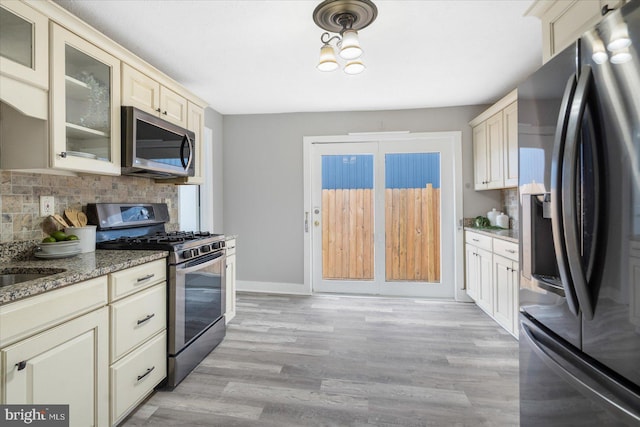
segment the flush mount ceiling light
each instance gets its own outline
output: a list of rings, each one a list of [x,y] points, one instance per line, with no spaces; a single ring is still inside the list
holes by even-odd
[[[325,0],[316,7],[313,13],[314,22],[321,28],[327,31],[321,35],[322,46],[320,53],[320,60],[317,67],[320,71],[334,71],[339,67],[334,48],[330,43],[335,40],[341,58],[348,61],[343,70],[348,74],[358,74],[365,70],[364,64],[360,58],[363,52],[360,46],[358,31],[370,25],[377,18],[377,7],[369,0]],[[331,35],[335,33],[340,35]]]

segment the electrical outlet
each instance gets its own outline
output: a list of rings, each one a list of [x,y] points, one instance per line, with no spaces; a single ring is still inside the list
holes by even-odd
[[[52,215],[54,214],[54,197],[52,196],[40,196],[40,216],[42,217]]]

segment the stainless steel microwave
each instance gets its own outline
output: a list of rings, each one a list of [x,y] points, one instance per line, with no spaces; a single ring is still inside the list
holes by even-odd
[[[149,177],[159,179],[166,179],[181,176],[194,176],[195,170],[195,133],[153,115],[129,106],[123,106],[122,111],[122,151],[122,174]]]

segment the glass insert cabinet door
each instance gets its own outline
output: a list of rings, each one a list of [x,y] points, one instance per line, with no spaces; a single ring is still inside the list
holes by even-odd
[[[52,64],[51,71],[51,111],[52,163],[55,168],[84,172],[119,175],[120,168],[120,61],[92,44],[59,26],[52,24],[51,39]]]
[[[0,68],[3,74],[9,75],[13,78],[39,87],[43,89],[48,89],[48,18],[22,2],[13,1],[0,4]]]

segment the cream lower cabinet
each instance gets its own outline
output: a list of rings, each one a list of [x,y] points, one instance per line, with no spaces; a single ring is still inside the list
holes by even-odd
[[[110,412],[110,423],[115,426],[138,405],[166,376],[167,362],[166,307],[166,261],[163,259],[124,270],[109,275],[110,345],[110,367],[109,371],[111,399]]]
[[[236,243],[236,239],[230,239],[226,241],[226,273],[225,271],[226,289],[225,323],[227,323],[235,317],[236,311]]]
[[[493,259],[493,271],[495,287],[494,308],[494,319],[506,330],[515,335],[517,334],[516,322],[517,310],[517,293],[518,263],[504,257],[494,254]]]
[[[0,404],[69,404],[70,426],[109,426],[108,406],[109,402],[108,371],[109,337],[108,311],[106,307],[106,276],[8,304],[0,306],[0,328],[3,333],[3,347],[0,351],[2,366]]]
[[[465,231],[466,253],[466,283],[467,293],[476,303],[480,308],[488,314],[507,331],[517,337],[518,332],[517,323],[519,285],[518,280],[518,244],[478,233]]]

